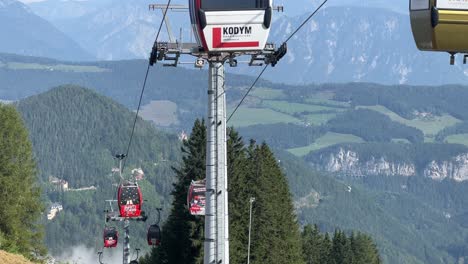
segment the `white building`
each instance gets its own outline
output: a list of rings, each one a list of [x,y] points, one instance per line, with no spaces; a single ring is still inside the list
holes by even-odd
[[[63,210],[63,206],[59,203],[53,203],[51,206],[47,215],[47,219],[50,220],[54,219],[57,215],[59,212]]]

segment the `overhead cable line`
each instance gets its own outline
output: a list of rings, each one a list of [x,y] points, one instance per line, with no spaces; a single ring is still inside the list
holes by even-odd
[[[292,37],[302,29],[316,14],[328,1],[329,0],[324,0],[321,5],[316,8],[301,24],[293,33],[291,33],[289,37],[283,42],[281,46],[285,46],[292,38]],[[246,93],[236,107],[227,120],[228,123],[243,103],[246,98],[250,93],[251,91],[255,86],[270,64],[266,64],[255,80],[247,91]]]
[[[132,144],[135,131],[136,125],[141,107],[143,97],[146,86],[149,73],[149,72],[151,65],[150,61],[149,60],[142,88],[140,95],[139,101],[133,124],[132,130],[128,144],[125,156],[125,157],[124,161],[123,159],[122,172],[124,168],[126,163],[126,158],[128,157]],[[157,32],[155,40],[155,43],[157,43],[164,22],[166,18],[167,13],[172,0],[168,0],[166,7]]]

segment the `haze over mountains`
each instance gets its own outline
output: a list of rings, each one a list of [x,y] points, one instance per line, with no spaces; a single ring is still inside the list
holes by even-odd
[[[36,15],[25,5],[15,0],[0,0],[0,24],[1,22],[0,33],[2,40],[0,43],[0,50],[3,52],[14,53],[24,55],[28,55],[59,58],[69,60],[88,60],[93,59],[92,55],[81,48],[77,43],[60,31],[47,21]]]
[[[468,79],[468,67],[461,65],[461,56],[457,61],[458,65],[450,66],[448,54],[440,53],[431,53],[418,51],[414,43],[408,16],[383,9],[369,8],[337,7],[330,7],[321,12],[300,32],[289,43],[289,49],[285,59],[275,69],[270,71],[266,74],[267,78],[279,82],[295,83],[332,82],[373,82],[387,84],[427,84],[434,85],[448,83],[465,83]],[[282,17],[276,23],[271,38],[277,40],[284,40],[306,17],[305,15],[293,18]]]
[[[406,1],[365,1],[347,0],[338,2],[331,1],[290,43],[287,57],[278,65],[278,69],[268,71],[264,77],[273,81],[295,84],[333,82],[375,82],[387,84],[424,84],[467,83],[468,71],[459,58],[456,66],[449,66],[448,55],[421,52],[416,49],[410,28]],[[154,39],[157,26],[161,18],[161,11],[149,11],[147,5],[155,2],[151,0],[123,1],[106,0],[100,1],[70,1],[47,0],[28,4],[34,12],[46,19],[77,42],[96,58],[106,60],[147,58]],[[298,1],[276,2],[284,5],[286,12],[277,14],[277,18],[271,34],[271,41],[279,43],[304,20],[306,11],[314,10],[320,2],[316,0],[302,0]],[[180,27],[184,29],[182,33],[183,41],[190,41],[191,35],[187,13],[170,13],[173,32],[178,38]],[[256,75],[256,70],[242,66],[228,71]],[[22,43],[21,34],[11,34],[12,41]],[[26,54],[9,48],[7,52]],[[83,59],[78,51],[73,58]],[[164,29],[161,39],[168,39]],[[186,1],[178,0],[174,4],[185,4]],[[70,59],[69,55],[60,59]],[[42,55],[32,53],[26,55]],[[73,45],[66,48],[71,50]]]

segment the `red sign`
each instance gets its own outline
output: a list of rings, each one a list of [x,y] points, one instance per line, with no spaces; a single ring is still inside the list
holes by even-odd
[[[221,37],[222,39],[222,35],[221,28],[213,28],[213,48],[244,48],[255,47],[259,47],[259,43],[258,41],[244,42],[222,42]]]

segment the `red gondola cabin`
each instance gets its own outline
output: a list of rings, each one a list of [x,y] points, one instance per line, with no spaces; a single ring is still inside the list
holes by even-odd
[[[107,248],[113,248],[117,247],[118,241],[118,232],[115,227],[106,227],[104,230],[103,236],[104,242],[104,247]]]
[[[134,183],[127,182],[119,186],[118,193],[118,201],[120,212],[121,217],[129,218],[133,218],[140,217],[142,212],[141,212],[143,200],[141,191],[138,185]]]
[[[205,179],[200,181],[192,181],[188,193],[187,200],[189,211],[191,215],[201,216],[205,215],[206,197],[206,183]]]

